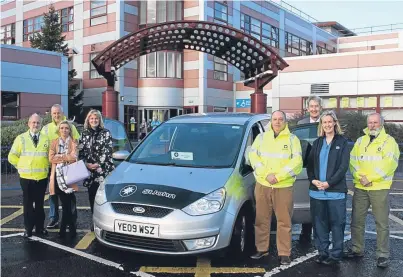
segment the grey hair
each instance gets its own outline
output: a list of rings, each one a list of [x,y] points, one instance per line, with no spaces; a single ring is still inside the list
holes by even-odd
[[[273,114],[276,112],[280,112],[283,116],[284,121],[287,122],[287,117],[285,112],[280,110],[277,110],[272,112],[272,116],[270,117],[273,117]]]
[[[323,102],[322,98],[319,98],[321,97],[314,95],[310,95],[312,96],[309,96],[306,103],[308,108],[310,101],[312,101],[312,100],[318,103],[321,108],[322,106],[322,102]]]
[[[379,116],[380,120],[381,127],[382,126],[384,126],[384,118],[381,114],[374,112],[375,113],[371,113],[367,115],[367,120],[368,122],[368,118],[371,116],[372,116],[376,115]]]
[[[43,119],[42,118],[39,114],[35,113],[33,113],[29,118],[28,122],[31,122],[32,118],[35,117],[39,117],[40,122],[42,123]]]
[[[63,114],[63,107],[59,104],[54,104],[53,106],[52,104],[51,110],[55,108],[59,109]]]

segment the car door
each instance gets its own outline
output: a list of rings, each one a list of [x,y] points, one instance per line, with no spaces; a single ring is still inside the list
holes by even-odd
[[[255,139],[262,131],[258,123],[255,123],[249,131],[245,148],[239,170],[243,178],[243,184],[247,187],[248,197],[249,199],[253,199],[253,203],[254,201],[254,193],[255,183],[256,181],[253,172],[253,170],[250,164],[249,159],[249,152]]]
[[[298,137],[301,143],[304,164],[303,168],[301,172],[297,177],[294,186],[294,209],[309,209],[310,205],[309,190],[309,182],[306,169],[307,158],[313,142],[317,137],[317,128],[318,124],[304,124],[293,127],[290,131]],[[301,221],[298,219],[294,219],[298,222]]]

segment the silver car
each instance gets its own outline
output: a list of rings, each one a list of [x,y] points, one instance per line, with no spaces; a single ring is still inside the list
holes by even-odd
[[[153,130],[131,153],[115,153],[114,158],[123,160],[99,188],[95,200],[93,219],[96,238],[104,245],[116,248],[148,253],[178,255],[194,254],[224,249],[235,255],[243,255],[254,246],[254,193],[255,179],[247,158],[248,150],[257,136],[264,131],[270,120],[269,115],[258,115],[243,113],[213,113],[184,115],[170,119]],[[295,186],[295,207],[293,219],[294,223],[310,222],[309,210],[308,183],[305,169],[298,177]]]

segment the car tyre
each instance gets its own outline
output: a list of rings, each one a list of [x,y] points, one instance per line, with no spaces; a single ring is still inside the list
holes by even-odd
[[[253,228],[253,222],[247,208],[243,208],[239,213],[235,223],[233,231],[229,248],[230,254],[236,257],[244,257],[250,253],[253,246],[254,239]]]

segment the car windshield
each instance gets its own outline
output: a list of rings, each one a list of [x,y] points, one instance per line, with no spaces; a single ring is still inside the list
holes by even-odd
[[[208,167],[219,168],[230,167],[233,165],[239,151],[243,136],[243,126],[239,125],[208,123],[165,123],[155,129],[133,153],[129,161],[135,163],[195,167]]]

